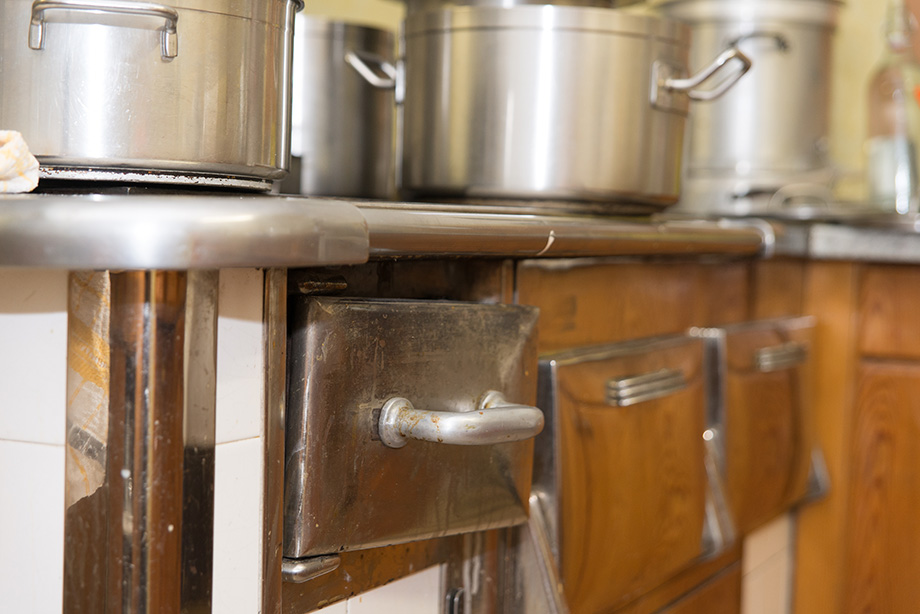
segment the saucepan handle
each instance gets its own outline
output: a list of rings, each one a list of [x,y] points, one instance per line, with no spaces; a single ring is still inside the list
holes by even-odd
[[[364,51],[348,51],[345,56],[345,61],[366,81],[372,86],[379,89],[395,89],[397,84],[397,77],[398,71],[395,65],[377,54]]]
[[[405,446],[410,439],[454,445],[493,445],[530,439],[542,432],[545,417],[539,408],[508,403],[500,392],[490,391],[482,397],[477,410],[466,412],[435,411],[415,408],[409,400],[399,397],[392,398],[385,403],[380,413],[378,425],[380,440],[389,447],[398,448]]]
[[[686,78],[666,78],[662,84],[664,89],[686,93],[689,98],[698,101],[711,101],[717,99],[734,86],[741,77],[749,71],[752,66],[752,61],[741,51],[734,46],[725,50],[706,67],[693,76]],[[739,65],[739,69],[711,90],[699,90],[698,87],[725,70],[733,61]]]
[[[161,30],[161,56],[166,59],[176,58],[178,51],[178,42],[177,25],[179,17],[178,13],[174,8],[160,4],[119,0],[36,0],[32,6],[29,40],[29,47],[34,50],[42,50],[44,45],[44,27],[46,12],[54,10],[79,11],[101,14],[125,14],[163,18],[165,24]]]

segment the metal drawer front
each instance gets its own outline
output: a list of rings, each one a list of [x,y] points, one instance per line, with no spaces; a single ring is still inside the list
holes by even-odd
[[[538,310],[526,307],[459,303],[297,297],[291,306],[289,354],[284,542],[285,557],[300,558],[512,525],[526,521],[532,469],[533,437],[543,426],[542,412],[534,408],[536,381],[535,329]]]
[[[709,421],[724,442],[723,465],[729,500],[739,531],[746,533],[777,516],[808,493],[812,453],[816,443],[810,399],[811,375],[811,352],[814,322],[813,318],[788,318],[742,324],[719,329],[706,329],[695,332],[707,339],[707,351],[714,378],[710,380]]]
[[[539,403],[547,413],[547,430],[538,438],[535,467],[535,488],[551,502],[548,516],[567,597],[573,612],[596,613],[611,611],[661,583],[711,550],[713,544],[704,528],[709,487],[705,468],[703,357],[702,342],[686,337],[671,338],[587,349],[544,357],[541,361]]]

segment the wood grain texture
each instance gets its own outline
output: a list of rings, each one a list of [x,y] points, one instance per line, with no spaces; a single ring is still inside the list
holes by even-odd
[[[683,597],[688,596],[696,590],[719,576],[729,568],[740,564],[742,553],[741,541],[738,541],[726,551],[717,557],[695,564],[681,572],[658,587],[623,608],[616,610],[616,614],[658,614],[665,608],[680,601]],[[740,594],[734,610],[727,610],[735,613],[740,605]],[[702,609],[701,614],[708,613],[706,609]]]
[[[649,591],[693,562],[701,553],[706,481],[703,460],[703,406],[700,345],[694,341],[662,351],[563,366],[558,369],[560,454],[562,574],[572,614],[594,614],[613,610]],[[621,409],[606,404],[605,384],[608,379],[654,372],[664,368],[680,368],[690,382],[686,389],[667,397]]]
[[[745,262],[735,263],[714,263],[697,265],[697,285],[696,292],[697,300],[694,326],[713,327],[739,323],[750,319],[750,302],[749,297],[753,264]]]
[[[806,264],[802,260],[782,259],[759,261],[752,266],[752,274],[750,304],[750,317],[754,320],[803,315]]]
[[[652,336],[681,333],[696,324],[698,278],[695,265],[679,263],[600,263],[588,265],[552,266],[543,262],[529,261],[519,265],[517,283],[519,304],[538,306],[541,310],[539,341],[539,352],[547,352],[581,346],[605,344]]]
[[[741,608],[741,586],[742,576],[740,564],[735,564],[676,602],[660,611],[660,614],[740,614]]]
[[[811,614],[838,614],[843,611],[844,571],[848,537],[846,523],[849,486],[850,433],[853,410],[853,385],[856,373],[857,306],[859,266],[851,263],[813,262],[808,265],[806,273],[805,312],[818,315],[815,337],[815,393],[814,412],[817,438],[824,452],[831,480],[831,491],[825,499],[802,508],[798,513],[796,549],[795,612]]]
[[[863,362],[860,369],[852,453],[852,474],[849,500],[851,537],[847,571],[845,612],[877,614],[917,612],[920,607],[920,520],[920,427],[920,365]]]
[[[778,324],[771,328],[745,330],[728,334],[726,342],[726,381],[725,426],[727,489],[737,527],[741,534],[746,534],[779,515],[806,493],[812,448],[815,444],[810,391],[811,371],[809,362],[790,368],[769,372],[761,372],[755,368],[755,356],[758,351],[791,343],[798,343],[810,348],[812,344],[810,329],[785,327]]]
[[[920,266],[875,265],[866,267],[862,281],[859,306],[861,317],[861,325],[859,335],[859,348],[863,355],[911,359],[920,359],[920,272]]]

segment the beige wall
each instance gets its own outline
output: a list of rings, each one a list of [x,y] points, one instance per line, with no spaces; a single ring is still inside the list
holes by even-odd
[[[305,13],[323,15],[334,19],[350,21],[356,23],[395,30],[402,19],[404,12],[404,3],[394,0],[306,0]]]

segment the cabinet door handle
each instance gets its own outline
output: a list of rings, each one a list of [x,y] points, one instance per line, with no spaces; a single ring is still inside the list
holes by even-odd
[[[392,398],[385,403],[380,414],[378,425],[380,439],[390,448],[400,448],[406,445],[410,439],[454,445],[491,445],[532,439],[542,431],[545,417],[540,409],[525,405],[509,404],[499,392],[491,391],[483,396],[476,410],[467,412],[435,411],[415,408],[409,400],[399,397]]]
[[[754,365],[757,370],[761,372],[771,372],[791,368],[799,365],[805,362],[808,356],[808,350],[806,346],[800,343],[791,342],[775,346],[762,348],[756,351],[754,357]]]
[[[607,404],[619,407],[626,407],[647,401],[668,396],[687,387],[686,378],[680,370],[670,369],[663,369],[653,373],[619,379],[610,379],[607,383]]]

